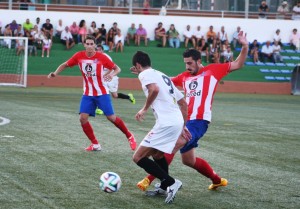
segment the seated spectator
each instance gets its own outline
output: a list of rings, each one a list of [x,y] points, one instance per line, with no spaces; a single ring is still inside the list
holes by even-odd
[[[249,53],[250,57],[254,58],[253,59],[253,62],[256,63],[256,62],[260,62],[259,59],[259,45],[257,41],[258,40],[255,40],[250,44],[249,49]]]
[[[295,20],[300,20],[300,1],[298,1],[298,3],[294,6],[292,11],[293,11],[292,19]]]
[[[16,39],[16,55],[19,56],[21,52],[24,52],[25,46],[24,40]],[[17,35],[20,37],[23,37],[23,34],[21,33]]]
[[[72,35],[73,39],[75,42],[76,43],[77,43],[80,41],[78,40],[79,36],[79,25],[78,27],[76,23],[75,20],[69,28],[69,30]]]
[[[128,47],[130,44],[130,40],[133,40],[134,44],[136,40],[136,30],[134,22],[133,24],[132,22],[131,27],[128,28],[127,33],[126,40]]]
[[[139,26],[136,32],[137,38],[137,46],[141,45],[140,44],[140,40],[143,39],[145,42],[145,46],[147,46],[147,40],[148,42],[147,37],[147,32],[145,28],[143,28],[142,24],[139,24]]]
[[[45,22],[42,26],[42,30],[46,35],[46,33],[50,35],[52,41],[53,31],[53,26],[50,22],[50,20],[48,17],[46,20],[46,24]]]
[[[38,17],[37,16],[35,25],[37,25],[39,32],[42,28],[42,24],[40,22],[40,18]]]
[[[102,23],[101,28],[98,28],[98,31],[100,35],[101,36],[96,39],[99,39],[100,37],[101,43],[103,45],[108,43],[105,43],[106,39],[106,35],[107,31],[106,31],[104,23],[103,25]]]
[[[75,44],[75,42],[71,33],[69,30],[69,28],[67,25],[64,30],[65,31],[62,31],[60,39],[61,39],[61,43],[66,46],[67,51],[68,50],[72,48]]]
[[[298,33],[296,28],[294,29],[293,29],[292,33],[289,38],[292,49],[297,50],[299,50],[300,48],[300,34]]]
[[[201,31],[201,27],[199,26],[198,25],[195,32],[194,30],[194,38],[196,42],[196,46],[198,46],[201,40],[201,39],[205,39],[203,31]]]
[[[231,47],[229,46],[227,46],[227,48],[222,54],[223,62],[225,63],[229,62],[233,62],[234,57],[233,56],[233,52],[231,51]]]
[[[179,34],[177,30],[175,28],[174,24],[171,24],[169,30],[168,29],[167,34],[169,45],[172,48],[178,48],[180,47],[180,43]]]
[[[201,54],[201,57],[205,56],[206,57],[206,61],[208,64],[209,60],[209,46],[207,42],[206,42],[204,38],[202,38],[199,43],[197,49]]]
[[[233,47],[235,50],[238,44],[239,44],[238,41],[238,34],[239,34],[241,29],[239,25],[237,28],[237,29],[233,34],[232,45],[233,43]]]
[[[267,13],[269,12],[269,8],[266,2],[267,1],[262,1],[260,6],[259,7],[258,12],[259,10],[259,18],[262,19],[266,19],[267,17]]]
[[[273,47],[272,45],[273,49],[273,59],[275,63],[282,62],[283,62],[283,59],[280,53],[281,49],[281,48],[277,41],[275,41]]]
[[[216,34],[213,30],[213,26],[210,26],[209,29],[210,30],[206,33],[207,39],[208,44],[212,44],[214,39],[216,39],[217,35]]]
[[[279,19],[283,19],[285,18],[285,14],[286,16],[289,12],[289,8],[288,3],[287,1],[283,1],[279,7],[278,6],[277,13],[278,11],[277,18]]]
[[[117,33],[118,34],[114,36],[114,43],[116,50],[117,53],[120,49],[120,52],[123,52],[124,44],[124,36],[122,34],[120,29],[118,29]]]
[[[115,37],[113,29],[111,28],[106,35],[106,44],[107,44],[109,48],[109,52],[112,52],[114,47],[114,35]]]
[[[213,63],[219,63],[220,61],[220,54],[219,47],[218,47],[216,39],[214,39],[212,44],[211,44],[209,52],[211,61]]]
[[[88,34],[92,35],[92,36],[96,37],[96,35],[98,28],[97,30],[96,22],[94,21],[92,21],[90,27],[88,29]]]
[[[269,62],[274,62],[273,57],[273,47],[269,44],[272,42],[268,41],[267,41],[265,45],[262,46],[261,53],[261,58],[262,62],[266,62],[266,58]]]
[[[225,27],[223,26],[222,25],[221,29],[220,33],[219,31],[217,37],[220,39],[221,43],[222,46],[225,42],[226,41],[228,40],[227,32],[225,32]]]
[[[193,47],[195,48],[196,47],[196,43],[195,41],[193,32],[190,29],[190,25],[188,25],[187,24],[186,29],[183,33],[184,41],[186,49],[188,47],[188,43],[191,42]]]
[[[276,40],[281,47],[282,47],[281,38],[280,31],[281,30],[277,29],[273,37],[273,44]]]
[[[84,43],[85,38],[86,39],[88,31],[87,33],[87,29],[85,20],[81,20],[79,24],[79,31],[78,33],[80,38],[78,39],[82,42],[81,43]],[[78,40],[78,45],[80,42]]]
[[[10,28],[10,24],[7,24],[5,27],[3,34],[3,36],[10,36],[10,37],[12,36],[12,32]],[[10,49],[12,44],[11,39],[7,38],[5,39],[4,37],[4,46],[9,48]]]
[[[29,33],[31,30],[34,26],[33,25],[27,17],[25,24],[24,22],[23,25],[23,27],[25,34],[28,30]]]
[[[56,35],[55,33],[56,37],[60,38],[61,37],[61,33],[65,30],[65,27],[64,27],[61,19],[59,19],[58,22],[58,24],[55,29],[56,31]]]
[[[117,31],[119,30],[117,22],[114,22],[112,28],[111,27],[112,31],[113,29],[114,35],[117,35]]]
[[[32,55],[33,52],[36,57],[37,55],[37,49],[34,36],[27,30],[26,29],[25,36],[26,37],[28,38],[28,48],[29,56],[33,56]]]
[[[20,32],[21,33],[23,37],[25,34],[21,24],[18,24],[18,26],[17,30],[14,31],[14,36],[19,36]]]
[[[15,34],[15,32],[18,28],[19,24],[17,24],[16,20],[14,20],[8,25],[10,25],[10,29],[12,32],[12,36],[16,35]]]
[[[165,47],[166,45],[166,41],[167,37],[165,29],[164,30],[163,25],[160,21],[158,24],[158,26],[159,27],[155,28],[155,39],[157,40],[161,40],[162,42],[162,47]]]

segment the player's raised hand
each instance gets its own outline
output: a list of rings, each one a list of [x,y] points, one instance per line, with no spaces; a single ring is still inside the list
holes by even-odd
[[[136,67],[134,66],[130,68],[131,73],[138,75],[138,71]]]
[[[243,31],[240,31],[238,35],[238,40],[240,44],[244,46],[244,45],[248,45],[249,44],[247,39],[246,36],[247,35],[245,32],[245,35]]]

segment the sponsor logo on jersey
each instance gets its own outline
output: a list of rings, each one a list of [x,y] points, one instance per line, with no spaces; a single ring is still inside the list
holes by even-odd
[[[186,96],[186,97],[190,97],[201,96],[201,90],[200,90],[197,92],[195,91],[187,93]]]

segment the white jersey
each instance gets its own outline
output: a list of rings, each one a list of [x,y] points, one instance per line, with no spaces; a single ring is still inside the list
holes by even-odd
[[[110,82],[104,82],[104,86],[105,85],[108,87],[109,91],[113,93],[118,91],[119,80],[118,76],[114,76]],[[105,75],[109,70],[107,68],[103,68],[103,75]],[[111,60],[113,59],[108,55],[106,53],[102,53],[105,55]]]
[[[183,123],[183,119],[182,114],[177,103],[181,99],[185,96],[177,89],[173,83],[170,78],[161,72],[151,68],[146,70],[145,70],[138,75],[139,79],[142,85],[142,88],[147,98],[148,96],[148,90],[146,86],[149,84],[155,83],[159,88],[159,93],[154,101],[151,106],[154,115],[156,119],[156,123],[158,123],[162,126],[169,126],[179,122]]]

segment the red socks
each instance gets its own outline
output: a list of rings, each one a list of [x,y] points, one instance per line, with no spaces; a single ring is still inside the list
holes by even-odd
[[[122,131],[126,136],[128,138],[132,135],[121,118],[117,117],[116,118],[116,119],[114,123],[114,125]]]
[[[89,139],[92,143],[93,144],[99,144],[98,141],[95,136],[94,133],[93,129],[89,122],[86,123],[81,125],[84,132]]]
[[[208,178],[210,178],[214,184],[219,184],[221,182],[221,178],[217,175],[209,164],[204,159],[196,157],[196,161],[193,167],[196,170],[200,173]]]

